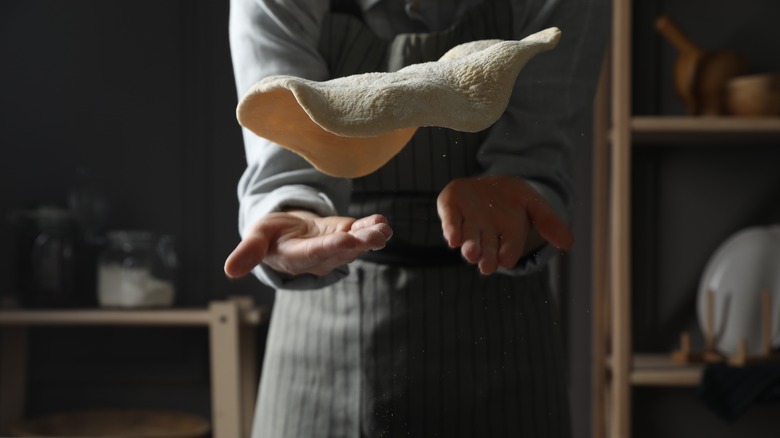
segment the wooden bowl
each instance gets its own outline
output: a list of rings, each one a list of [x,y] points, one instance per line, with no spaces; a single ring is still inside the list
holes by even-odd
[[[780,116],[780,72],[739,76],[731,79],[727,84],[726,91],[726,105],[729,113],[736,116],[751,116],[756,117],[765,116]]]
[[[91,410],[54,414],[17,423],[10,428],[11,436],[24,437],[75,437],[110,438],[201,438],[206,436],[210,429],[209,423],[199,417],[177,412],[152,410],[107,409],[103,410]]]

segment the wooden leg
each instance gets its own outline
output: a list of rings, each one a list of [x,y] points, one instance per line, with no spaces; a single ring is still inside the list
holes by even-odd
[[[240,342],[240,348],[239,352],[240,360],[240,384],[242,408],[242,425],[244,433],[248,437],[251,433],[258,387],[257,373],[256,340],[256,326],[252,324],[243,324],[239,326]],[[238,304],[240,312],[246,312],[251,311],[254,307],[254,301],[248,297],[238,297],[232,299]]]
[[[603,422],[604,422],[603,429],[604,434],[600,438],[613,437],[612,431],[610,428],[612,424],[611,416],[613,415],[614,405],[612,399],[612,388],[611,381],[607,378],[603,391],[604,402],[604,406],[605,412]]]
[[[6,436],[9,426],[23,418],[26,399],[27,331],[27,327],[0,327],[0,436]]]
[[[762,333],[762,343],[761,354],[768,359],[772,352],[772,306],[771,295],[768,290],[764,290],[762,294],[761,321]]]
[[[238,304],[231,301],[224,301],[210,303],[211,320],[210,329],[211,379],[212,397],[212,426],[214,438],[239,438],[247,436],[248,432],[244,430],[242,416],[243,412],[241,392],[240,346],[240,317]]]
[[[611,44],[612,110],[612,144],[610,158],[610,181],[609,258],[610,322],[609,326],[612,367],[611,390],[610,436],[614,438],[627,438],[631,436],[631,388],[630,375],[632,364],[631,325],[631,266],[631,183],[632,143],[631,134],[631,74],[626,62],[631,56],[631,2],[624,0],[612,0],[613,35],[629,35],[625,38],[613,38]]]
[[[240,387],[242,395],[242,426],[246,436],[251,433],[258,387],[257,372],[256,347],[255,327],[245,325],[240,328],[241,336],[240,344],[241,370],[241,376]]]
[[[714,308],[715,302],[715,296],[714,291],[707,289],[705,305],[706,303],[705,338],[705,352],[711,352],[715,350],[714,331],[715,333],[714,324],[714,318],[715,312]]]

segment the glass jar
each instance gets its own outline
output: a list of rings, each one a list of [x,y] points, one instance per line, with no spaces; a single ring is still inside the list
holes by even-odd
[[[31,210],[18,211],[13,215],[17,228],[17,279],[18,299],[24,307],[65,307],[72,306],[76,287],[77,259],[77,237],[73,218],[67,210],[52,206],[44,206]]]
[[[172,236],[163,235],[159,236],[153,233],[144,231],[115,231],[108,233],[106,246],[98,258],[98,303],[104,307],[167,307],[173,304],[175,296],[175,275],[177,259]]]

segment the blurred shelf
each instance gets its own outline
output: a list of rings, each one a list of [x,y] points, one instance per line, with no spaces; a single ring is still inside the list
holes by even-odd
[[[247,297],[236,297],[221,301],[211,301],[207,307],[194,308],[140,309],[0,309],[0,434],[23,418],[26,394],[27,346],[27,328],[33,326],[200,326],[208,329],[209,344],[212,416],[212,437],[217,438],[244,438],[250,435],[257,386],[255,340],[255,326],[268,323],[268,308],[258,307]]]
[[[668,355],[647,353],[637,353],[632,356],[633,360],[630,372],[630,383],[634,386],[679,387],[695,387],[699,385],[702,376],[703,366],[696,364],[680,364],[673,361]],[[607,369],[613,370],[612,357],[607,358]]]
[[[71,309],[28,309],[0,310],[0,326],[19,325],[24,326],[43,325],[47,326],[60,325],[128,325],[137,326],[141,325],[152,326],[209,326],[217,314],[208,308],[198,308],[196,309]],[[260,308],[251,308],[240,311],[240,324],[257,325],[264,321],[264,310]]]
[[[632,298],[635,273],[633,238],[647,232],[642,223],[634,223],[633,205],[648,192],[632,190],[634,161],[632,154],[635,148],[664,150],[671,147],[699,148],[716,147],[737,148],[769,148],[780,147],[780,117],[684,116],[653,116],[635,115],[632,111],[633,91],[647,85],[634,79],[659,79],[654,77],[633,74],[636,45],[631,41],[636,33],[633,24],[648,25],[640,15],[658,13],[657,8],[647,8],[638,0],[612,0],[611,27],[612,33],[607,61],[603,70],[595,107],[595,121],[593,219],[593,352],[592,437],[629,438],[633,433],[631,398],[634,387],[696,387],[702,379],[704,365],[675,364],[668,354],[646,354],[634,352],[632,345]],[[643,5],[639,16],[633,10],[639,3]],[[653,190],[651,196],[660,196],[660,191]],[[704,155],[709,151],[702,149],[696,151]],[[658,55],[653,62],[661,62]]]
[[[701,380],[703,368],[702,365],[679,364],[671,360],[670,355],[658,354],[634,354],[633,359],[633,369],[631,373],[631,383],[638,386],[668,386],[689,387],[698,386]]]
[[[701,117],[679,116],[638,116],[630,119],[633,142],[647,144],[691,143],[702,142],[708,143],[715,142],[776,142],[780,143],[780,117]]]

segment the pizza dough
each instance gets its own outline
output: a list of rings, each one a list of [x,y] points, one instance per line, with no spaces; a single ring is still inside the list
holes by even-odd
[[[354,178],[372,173],[403,149],[418,127],[434,126],[467,132],[476,132],[486,129],[498,120],[508,104],[517,75],[527,62],[537,54],[555,48],[560,37],[559,28],[549,28],[518,41],[506,40],[482,40],[459,45],[447,52],[437,61],[411,65],[392,73],[367,73],[318,82],[284,75],[267,77],[256,84],[242,97],[237,108],[237,117],[240,124],[256,134],[300,154],[319,170],[332,176]]]

